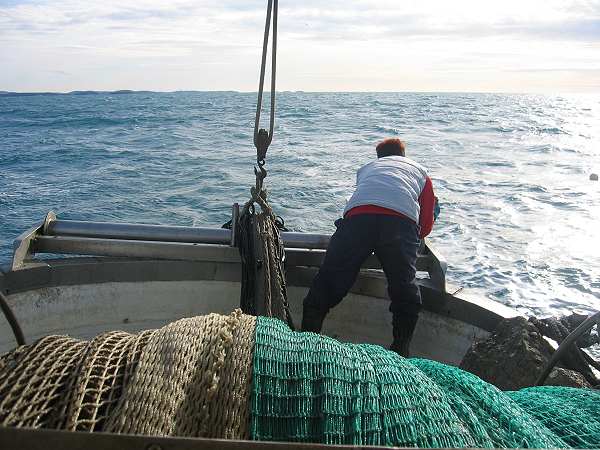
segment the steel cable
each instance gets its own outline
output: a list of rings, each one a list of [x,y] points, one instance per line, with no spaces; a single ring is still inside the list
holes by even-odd
[[[264,160],[268,148],[272,141],[274,128],[275,104],[276,67],[277,35],[278,0],[268,0],[267,12],[263,42],[260,76],[254,131],[254,144],[257,150],[257,161],[260,166],[264,165]],[[269,36],[270,32],[271,18],[273,23],[273,39],[272,43],[271,80],[270,115],[269,132],[263,129],[259,129],[261,115],[265,73]]]

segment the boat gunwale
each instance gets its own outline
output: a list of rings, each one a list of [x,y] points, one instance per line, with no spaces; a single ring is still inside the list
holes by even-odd
[[[189,261],[133,258],[97,257],[71,257],[66,258],[39,260],[29,263],[17,270],[11,270],[10,266],[0,267],[0,289],[10,297],[14,294],[46,288],[107,283],[132,282],[220,281],[231,282],[241,282],[241,266],[240,262],[224,261]],[[501,319],[518,315],[515,311],[499,303],[477,296],[458,296],[437,290],[429,285],[427,280],[418,280],[422,296],[424,310],[469,324],[489,332],[494,330]],[[371,297],[389,302],[386,279],[380,270],[362,270],[350,293]],[[286,269],[287,286],[308,288],[318,268],[314,267],[291,266]]]

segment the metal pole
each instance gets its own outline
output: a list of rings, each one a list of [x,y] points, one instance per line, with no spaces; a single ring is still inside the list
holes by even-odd
[[[572,345],[575,345],[576,340],[595,325],[600,323],[600,312],[596,312],[595,314],[591,315],[584,321],[572,332],[567,336],[554,353],[550,361],[547,365],[542,373],[538,378],[535,385],[540,387],[546,380],[546,379],[556,364],[564,354],[567,349]]]
[[[106,239],[153,241],[169,242],[197,243],[231,245],[232,235],[232,230],[217,228],[185,227],[137,224],[56,220],[49,223],[47,229],[48,235],[60,237],[80,237]],[[290,232],[281,232],[282,238],[286,247],[291,248],[326,249],[330,239],[330,235]]]
[[[230,230],[217,228],[203,228],[138,224],[93,222],[62,220],[55,220],[48,225],[48,234],[55,236],[64,236],[98,238],[153,241],[221,244],[229,244],[231,239]]]

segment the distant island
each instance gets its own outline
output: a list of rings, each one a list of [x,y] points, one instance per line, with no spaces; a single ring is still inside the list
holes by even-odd
[[[131,90],[126,89],[122,90],[107,91],[85,90],[79,90],[68,92],[24,92],[0,91],[0,96],[25,96],[48,95],[56,96],[73,95],[116,95],[139,94],[156,94],[175,93],[198,92],[225,93],[240,93],[242,92],[229,90],[223,91],[210,91],[188,90],[166,91]]]
[[[87,90],[85,91],[74,91],[62,93],[58,92],[22,92],[0,91],[0,96],[25,96],[48,95],[104,95],[108,94],[113,95],[118,95],[140,93],[154,93],[151,91],[119,90],[113,91],[99,91]]]

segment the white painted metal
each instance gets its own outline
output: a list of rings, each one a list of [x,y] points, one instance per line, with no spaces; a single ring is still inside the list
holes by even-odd
[[[67,334],[81,338],[90,338],[102,332],[112,330],[135,331],[159,327],[177,319],[214,312],[228,313],[239,305],[239,282],[203,280],[199,281],[126,282],[65,286],[36,289],[10,295],[9,302],[19,320],[29,343],[48,334]],[[350,294],[326,319],[324,333],[344,341],[373,343],[387,346],[391,340],[391,315],[388,310],[389,302],[385,299],[354,294]],[[474,338],[486,336],[487,332],[472,325],[447,317],[424,311],[421,316],[415,335],[412,348],[413,354],[451,364],[458,364]],[[288,291],[292,313],[297,323],[301,317],[301,303],[307,288],[291,286]],[[2,326],[0,330],[0,352],[9,351],[15,344],[9,328]]]

